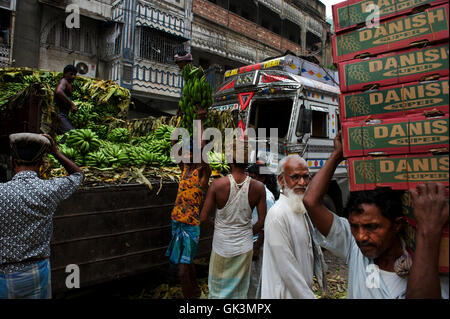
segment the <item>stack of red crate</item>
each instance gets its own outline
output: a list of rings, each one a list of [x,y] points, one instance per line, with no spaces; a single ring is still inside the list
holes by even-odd
[[[407,190],[427,181],[437,181],[449,186],[449,23],[449,3],[444,0],[391,1],[363,0],[348,0],[333,6],[333,18],[335,34],[332,38],[333,61],[338,66],[341,92],[340,103],[344,149],[344,155],[348,160],[350,191],[370,190],[380,186],[388,186],[394,189]],[[448,273],[448,226],[442,239],[440,271]],[[409,224],[407,242],[414,252],[414,230],[415,222],[411,213],[405,213]],[[405,193],[405,212],[411,212],[409,193]]]

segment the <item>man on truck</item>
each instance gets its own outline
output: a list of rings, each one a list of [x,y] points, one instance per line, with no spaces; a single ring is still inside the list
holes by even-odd
[[[385,188],[368,191],[352,192],[345,210],[348,218],[339,217],[324,206],[322,202],[329,183],[337,166],[343,159],[343,150],[340,133],[334,138],[334,151],[323,167],[315,176],[305,193],[303,200],[312,222],[318,230],[317,234],[323,248],[344,259],[349,266],[348,280],[349,284],[347,297],[361,299],[424,298],[448,298],[448,276],[439,276],[438,269],[439,247],[442,231],[449,222],[449,207],[445,197],[445,185],[434,183],[418,185],[417,190],[411,190],[414,204],[414,214],[417,221],[415,257],[413,261],[405,248],[405,244],[399,235],[403,218],[400,194],[395,191]]]
[[[71,100],[72,96],[72,87],[71,85],[75,79],[77,72],[76,66],[71,65],[67,65],[63,71],[63,77],[58,83],[55,89],[54,94],[54,102],[58,109],[58,115],[60,123],[57,130],[58,134],[63,134],[69,131],[74,129],[68,117],[70,112],[77,113],[77,108],[73,101]]]
[[[58,150],[54,141],[50,136],[30,133],[18,133],[10,135],[12,165],[15,175],[11,181],[0,184],[0,299],[47,299],[51,298],[50,255],[50,241],[52,236],[53,222],[53,216],[59,204],[74,193],[83,181],[83,173],[77,165],[67,158]],[[47,151],[59,161],[69,174],[69,176],[44,180],[38,176],[43,154]]]
[[[179,166],[182,173],[174,208],[171,214],[172,224],[172,239],[166,252],[166,256],[169,256],[172,263],[178,265],[178,274],[182,287],[184,298],[190,299],[200,297],[202,293],[196,277],[195,266],[193,263],[198,247],[200,232],[200,211],[208,186],[211,170],[209,164],[205,162],[201,156],[201,163],[193,163],[193,157],[194,147],[193,138],[189,142],[189,158],[184,162],[180,162]],[[201,138],[203,129],[203,124],[206,114],[206,109],[198,109],[197,114],[197,119],[200,120],[200,133],[195,137],[197,142],[195,145],[200,145],[201,154],[204,146],[204,142]],[[172,139],[172,146],[177,142]]]

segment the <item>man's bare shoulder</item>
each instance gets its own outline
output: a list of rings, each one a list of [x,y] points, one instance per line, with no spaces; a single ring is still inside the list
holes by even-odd
[[[227,186],[229,182],[229,179],[226,175],[225,177],[221,177],[213,180],[213,183],[212,181],[211,186],[213,186],[217,189],[219,189]]]
[[[56,87],[60,87],[61,86],[65,88],[65,87],[69,85],[69,83],[65,78],[61,78],[58,82]]]
[[[257,192],[263,192],[265,195],[265,187],[263,183],[257,180],[252,178],[250,182],[250,185],[251,189]]]

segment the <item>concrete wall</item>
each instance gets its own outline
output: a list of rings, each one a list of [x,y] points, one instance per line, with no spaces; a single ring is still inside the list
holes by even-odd
[[[39,63],[40,18],[42,7],[36,0],[19,0],[16,5],[15,27],[14,36],[13,61],[14,59],[13,66],[18,67],[24,67],[37,68]]]
[[[205,0],[195,0],[193,3],[193,9],[194,15],[202,17],[218,25],[219,26],[227,28],[236,32],[280,51],[283,52],[288,49],[297,54],[301,54],[301,46],[286,39],[279,35],[264,28],[255,23],[241,17],[236,14],[229,12],[221,7]]]
[[[38,67],[42,69],[61,72],[66,65],[75,63],[73,61],[82,61],[97,65],[97,77],[103,77],[104,73],[104,64],[99,62],[99,53],[97,47],[94,46],[94,42],[99,45],[98,39],[100,31],[99,24],[102,22],[95,20],[86,18],[82,16],[80,22],[83,27],[96,31],[97,41],[91,38],[91,44],[93,47],[93,55],[84,54],[63,48],[50,46],[46,44],[48,35],[53,26],[58,23],[65,21],[65,13],[63,10],[47,6],[45,6],[41,16],[41,22],[42,28],[40,34],[39,58]]]

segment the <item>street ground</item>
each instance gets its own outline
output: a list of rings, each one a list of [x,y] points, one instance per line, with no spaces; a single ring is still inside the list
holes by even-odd
[[[57,299],[78,299],[85,298],[108,299],[182,299],[182,290],[177,275],[177,268],[169,266],[155,269],[147,273],[97,286],[83,289],[82,288],[67,294],[53,296]],[[341,259],[324,250],[324,255],[328,268],[327,274],[328,294],[326,294],[320,290],[315,279],[313,288],[314,292],[318,298],[335,299],[341,299],[346,298],[347,288],[347,280],[348,268]],[[195,259],[197,276],[201,287],[206,296],[208,293],[208,271],[209,257],[204,257]]]

